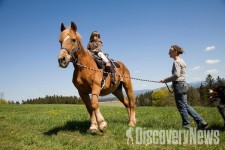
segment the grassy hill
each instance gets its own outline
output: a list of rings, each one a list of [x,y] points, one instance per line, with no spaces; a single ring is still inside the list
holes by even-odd
[[[135,139],[135,133],[133,133],[134,140],[134,144],[127,144],[126,132],[129,128],[126,110],[122,107],[117,107],[119,104],[109,103],[107,105],[101,104],[100,109],[108,124],[108,128],[105,134],[101,134],[93,135],[87,132],[90,125],[89,116],[84,105],[0,105],[0,149],[21,150],[19,149],[45,150],[66,149],[64,150],[85,149],[105,149],[109,150],[122,149],[205,149],[225,149],[225,135],[223,127],[223,121],[220,115],[214,107],[209,108],[205,107],[195,107],[198,112],[208,121],[209,125],[206,131],[215,130],[220,130],[219,141],[220,139],[220,145],[192,144],[150,144],[146,143],[136,144],[135,141],[137,137]],[[143,130],[183,130],[181,127],[181,121],[179,113],[175,107],[137,107],[136,111],[137,113],[137,124],[135,128],[143,128]],[[196,126],[193,120],[191,120],[192,127]]]
[[[104,96],[100,96],[100,97],[99,101],[102,102],[108,101],[112,101],[119,100],[112,94],[111,94]],[[161,87],[156,89],[150,89],[136,90],[132,91],[134,92],[134,96],[139,96],[137,95],[143,94],[147,92],[151,92],[151,91],[159,89],[163,87],[166,88],[165,83],[164,86]],[[190,84],[188,85],[195,88],[199,88],[202,82],[203,84],[204,82],[205,81],[201,81],[197,82],[187,83]],[[123,92],[126,97],[126,94],[124,90]],[[169,83],[168,85],[170,85]]]

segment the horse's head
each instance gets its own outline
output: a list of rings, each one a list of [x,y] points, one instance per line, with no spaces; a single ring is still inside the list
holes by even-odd
[[[69,62],[75,61],[76,57],[75,55],[76,51],[80,49],[81,39],[80,35],[75,31],[77,31],[77,27],[75,23],[73,22],[71,22],[71,28],[66,28],[62,22],[61,27],[61,33],[59,39],[60,44],[61,42],[61,49],[60,53],[58,57],[59,66],[63,68],[66,68],[68,66]]]
[[[208,91],[210,98],[210,99],[217,98],[225,97],[225,86],[217,86],[215,87],[208,90]]]
[[[212,89],[208,89],[209,99],[211,100],[216,97],[217,97],[218,93],[216,92],[215,88],[210,88]]]

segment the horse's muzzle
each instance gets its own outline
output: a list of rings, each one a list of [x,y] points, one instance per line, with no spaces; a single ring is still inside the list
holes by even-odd
[[[58,62],[60,67],[65,68],[67,67],[70,61],[70,58],[63,56],[62,56],[58,58]]]

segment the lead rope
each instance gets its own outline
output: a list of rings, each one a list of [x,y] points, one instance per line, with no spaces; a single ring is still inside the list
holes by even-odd
[[[165,83],[169,92],[172,93],[175,91],[171,91],[167,84],[168,83]]]
[[[160,83],[162,83],[160,81],[156,81],[144,79],[136,78],[128,76],[117,74],[119,73],[115,73],[116,76],[121,77],[127,78],[135,80],[143,81],[147,82]],[[98,72],[100,72],[108,74],[113,75],[113,73],[108,72],[97,69],[91,68],[87,66],[85,66],[81,64],[80,64],[75,61],[74,64],[75,65],[79,66],[86,69]],[[171,91],[167,84],[168,83],[165,83],[167,87],[167,88],[171,94],[172,93],[175,91]]]
[[[155,81],[143,79],[131,77],[129,76],[121,75],[117,73],[114,74],[117,76],[126,78],[142,81],[151,82],[158,83],[162,83],[159,81]],[[113,73],[108,72],[97,69],[91,68],[80,64],[76,62],[74,64],[83,68],[94,71],[99,72],[105,73],[108,74],[113,75]]]

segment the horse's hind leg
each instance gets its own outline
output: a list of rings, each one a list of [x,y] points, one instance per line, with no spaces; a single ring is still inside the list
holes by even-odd
[[[135,103],[133,95],[132,86],[133,85],[128,86],[129,84],[123,82],[123,83],[119,86],[117,90],[112,93],[124,104],[124,105],[127,109],[128,114],[129,118],[129,125],[134,126],[136,124],[135,111]],[[124,98],[124,96],[122,90],[122,84],[123,84],[125,90],[127,94],[127,97],[129,98]]]
[[[129,102],[127,98],[124,98],[124,96],[122,90],[122,84],[121,82],[118,88],[119,89],[116,89],[113,93],[123,104],[126,108],[127,109],[129,120],[130,118],[130,113]]]
[[[123,85],[123,86],[126,92],[128,99],[129,106],[128,108],[130,112],[130,120],[129,124],[130,126],[134,126],[136,124],[135,109],[135,102],[134,98],[132,85],[131,80],[127,78],[128,79],[124,79],[123,83],[122,81]]]

